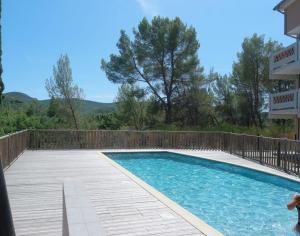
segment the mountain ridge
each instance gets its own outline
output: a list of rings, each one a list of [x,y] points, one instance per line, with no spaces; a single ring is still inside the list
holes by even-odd
[[[47,109],[48,106],[50,102],[50,99],[46,99],[40,100],[22,92],[18,92],[12,91],[14,92],[8,92],[3,94],[4,96],[4,101],[5,101],[10,104],[13,104],[13,107],[25,107],[27,106],[34,101],[41,105],[42,108]],[[84,100],[80,100],[80,112],[85,113],[96,113],[113,112],[115,108],[115,104],[114,102],[110,103],[105,103],[88,100],[82,99]]]

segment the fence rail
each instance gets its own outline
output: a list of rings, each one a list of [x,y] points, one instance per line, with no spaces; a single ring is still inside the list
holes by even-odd
[[[22,131],[7,135],[6,136],[0,137],[0,160],[4,169],[8,167],[28,146],[28,132],[29,131],[26,130]]]
[[[30,149],[85,149],[116,148],[152,148],[156,149],[161,148],[192,149],[198,149],[221,150],[222,146],[222,142],[218,133],[194,132],[178,132],[156,131],[132,131],[110,130],[80,131],[50,130],[34,130],[30,132]]]
[[[166,131],[132,131],[110,130],[81,131],[61,130],[32,130],[30,133],[30,139],[29,148],[34,149],[119,149],[123,148],[128,149],[139,148],[162,149],[185,149],[208,150],[218,150],[223,151],[248,159],[258,162],[265,165],[298,175],[300,175],[300,142],[292,140],[272,138],[258,136],[220,132],[198,132],[184,131],[180,132]]]
[[[31,130],[20,132],[0,138],[0,154],[2,165],[6,167],[26,148],[34,150],[51,149],[123,149],[132,149],[136,148],[153,149],[184,149],[207,150],[218,150],[226,152],[287,172],[300,176],[300,141],[291,140],[249,135],[220,132],[200,132],[184,131],[180,132],[166,131],[133,131],[111,130]]]

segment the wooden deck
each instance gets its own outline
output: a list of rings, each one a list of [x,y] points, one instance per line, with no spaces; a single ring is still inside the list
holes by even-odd
[[[188,236],[205,235],[161,202],[148,192],[138,185],[105,160],[100,158],[96,150],[87,151],[89,150],[79,151],[72,150],[68,151],[25,151],[5,172],[6,181],[11,205],[15,228],[17,235],[62,235],[62,218],[63,206],[62,191],[63,181],[67,179],[78,179],[83,182],[95,208],[99,219],[99,223],[104,229],[107,235],[118,235],[122,236],[129,235],[136,236],[143,235]]]

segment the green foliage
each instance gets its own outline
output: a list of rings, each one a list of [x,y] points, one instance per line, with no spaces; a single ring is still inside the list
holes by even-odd
[[[212,72],[205,77],[198,58],[198,50],[200,46],[193,27],[185,25],[178,17],[174,19],[159,17],[154,17],[150,23],[145,17],[133,32],[133,40],[122,30],[117,46],[119,53],[110,55],[109,61],[102,60],[101,67],[111,82],[121,84],[115,104],[104,104],[100,107],[99,103],[82,100],[83,94],[81,89],[73,83],[72,72],[68,55],[61,56],[53,70],[53,78],[46,81],[46,87],[50,100],[39,101],[24,94],[18,93],[8,93],[0,106],[0,135],[18,130],[35,128],[66,129],[104,129],[109,130],[122,129],[149,130],[153,129],[170,130],[220,131],[277,137],[285,137],[294,138],[294,122],[283,120],[269,120],[266,113],[269,93],[288,90],[295,86],[291,81],[269,81],[269,56],[271,52],[279,50],[282,46],[274,40],[266,41],[264,37],[256,34],[242,41],[242,50],[237,55],[237,60],[233,65],[233,69],[231,75],[222,75]],[[1,59],[2,51],[0,51],[0,104],[4,87],[1,77],[2,72]]]
[[[214,79],[214,83],[212,84],[212,88],[211,88],[214,95],[214,100],[215,110],[217,118],[223,122],[227,122],[229,123],[236,124],[237,120],[237,100],[235,88],[233,85],[232,77],[227,75],[223,76],[220,75],[215,73],[211,73],[210,76]]]
[[[0,75],[0,105],[2,103],[3,97],[3,92],[5,87],[4,86],[3,80],[2,79]],[[2,72],[2,69],[0,68],[0,74],[1,74],[2,74],[1,70]],[[0,67],[1,67],[3,66],[0,65]]]
[[[47,116],[51,119],[51,123],[52,123],[54,127],[65,128],[73,128],[74,126],[72,122],[69,122],[73,120],[73,118],[71,113],[69,110],[65,109],[64,103],[57,99],[52,98],[50,101],[47,111]]]
[[[120,129],[122,124],[118,118],[117,117],[116,113],[89,113],[91,114],[86,114],[82,115],[81,120],[81,124],[79,125],[83,128],[81,129],[94,130],[102,129],[105,130],[116,130]]]
[[[293,139],[295,138],[293,122],[287,120],[285,125],[280,125],[276,123],[272,122],[267,122],[263,129],[258,128],[254,126],[249,127],[245,126],[236,125],[229,123],[224,122],[214,126],[208,127],[190,126],[186,126],[182,127],[175,123],[168,125],[162,123],[157,126],[151,129],[157,130],[180,131],[204,131],[225,132],[240,133],[252,135],[259,135],[267,137],[282,138],[286,138]]]
[[[193,78],[183,93],[183,94],[176,102],[175,111],[176,109],[176,115],[175,115],[177,123],[180,122],[182,127],[189,126],[197,126],[201,127],[214,126],[216,122],[213,105],[213,97],[211,93],[209,93],[206,87],[206,83],[210,81],[201,77],[196,77],[198,78]]]
[[[13,109],[25,111],[32,102],[37,102],[41,107],[44,110],[48,109],[48,107],[51,101],[51,99],[41,100],[31,97],[26,94],[18,92],[7,92],[9,93],[4,93],[4,98],[3,103],[7,104],[8,105]],[[85,100],[75,100],[76,106],[77,107],[79,108],[78,112],[86,114],[91,113],[113,112],[115,110],[116,104],[114,103],[102,103],[93,101]]]
[[[265,127],[262,129],[259,128],[254,126],[248,127],[246,126],[234,125],[230,123],[223,123],[215,127],[209,129],[205,129],[205,130],[210,131],[219,131],[237,133],[241,133],[253,135],[259,135],[268,137],[283,138],[287,138],[294,139],[294,127],[293,122],[289,121],[286,121],[286,124],[283,126],[275,123],[271,121],[267,122],[266,121]]]
[[[64,55],[59,58],[57,65],[53,67],[53,78],[46,80],[46,88],[48,92],[50,98],[54,99],[62,105],[65,110],[69,112],[69,114],[65,113],[59,113],[56,115],[64,115],[61,119],[66,120],[73,121],[74,127],[79,130],[79,121],[78,109],[77,105],[76,100],[81,100],[83,96],[83,91],[78,86],[73,84],[72,72],[69,59],[67,55]]]
[[[123,124],[134,128],[138,130],[142,130],[146,128],[147,124],[147,103],[145,99],[145,95],[144,90],[136,86],[132,85],[122,85],[118,93],[116,101],[117,101],[117,115],[119,119]]]
[[[268,89],[270,85],[269,74],[269,54],[279,49],[282,46],[275,41],[268,40],[270,41],[265,42],[264,37],[255,34],[250,38],[245,38],[242,44],[242,51],[238,55],[238,61],[233,64],[233,82],[236,89],[236,94],[238,103],[239,115],[240,115],[239,120],[241,120],[243,125],[259,127],[263,128],[263,120],[261,116],[262,111],[267,107]]]
[[[50,117],[54,117],[60,113],[61,109],[61,105],[59,101],[53,98],[50,101],[49,106],[47,111],[47,115]]]
[[[5,96],[5,100],[7,100],[9,102],[14,101],[18,101],[24,103],[32,102],[34,100],[38,100],[34,98],[33,98],[28,95],[24,93],[18,92],[9,92],[4,94]]]
[[[155,97],[164,110],[166,124],[167,123],[174,121],[173,110],[175,100],[183,96],[186,88],[193,78],[201,77],[203,70],[199,65],[197,51],[200,46],[197,40],[195,29],[184,24],[178,17],[173,20],[168,18],[154,17],[150,23],[145,17],[133,32],[135,39],[131,41],[127,34],[121,30],[121,35],[117,46],[119,50],[119,55],[111,54],[109,62],[102,60],[102,68],[106,73],[109,80],[115,83],[122,83],[133,84],[137,83],[145,85],[145,90]]]
[[[26,115],[30,117],[30,116],[37,115],[41,113],[42,109],[41,105],[36,101],[32,101],[26,111]]]
[[[113,130],[120,129],[121,127],[121,123],[119,119],[117,117],[116,113],[101,113],[103,114],[99,114],[96,116],[97,128],[98,129],[104,129]]]
[[[22,112],[18,112],[12,111],[8,109],[3,109],[2,107],[0,114],[0,135],[2,135],[7,133],[11,133],[19,130],[35,128],[42,128],[44,127],[42,123],[42,117],[38,115],[34,115],[30,116],[26,115],[26,113]]]
[[[178,17],[173,20],[157,17],[150,22],[143,18],[137,29],[133,30],[135,40],[131,41],[125,32],[121,30],[121,35],[118,43],[119,55],[112,54],[108,62],[102,60],[102,68],[111,82],[126,84],[128,91],[117,97],[121,101],[118,108],[118,116],[122,123],[135,129],[150,128],[165,128],[173,130],[182,129],[216,129],[239,132],[269,134],[276,137],[283,132],[287,134],[293,129],[289,125],[287,130],[281,129],[277,122],[269,121],[265,113],[267,109],[269,93],[287,90],[295,86],[290,82],[276,82],[269,80],[269,55],[283,47],[278,42],[270,40],[265,41],[264,36],[255,34],[243,40],[241,52],[237,54],[237,61],[233,65],[232,75],[222,75],[212,72],[207,76],[203,76],[203,70],[199,65],[197,54],[199,46],[194,29],[183,24]],[[134,89],[128,89],[134,84],[142,85],[145,84],[144,89],[149,94],[142,97],[134,95]],[[161,117],[165,117],[163,125]]]

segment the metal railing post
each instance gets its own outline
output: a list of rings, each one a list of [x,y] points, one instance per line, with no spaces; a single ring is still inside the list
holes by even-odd
[[[7,137],[7,163],[10,164],[10,154],[11,156],[10,151],[10,133]],[[5,162],[4,166],[7,165]]]
[[[223,150],[221,151],[228,152],[227,148],[226,147],[226,133],[223,133]]]
[[[230,132],[229,137],[230,150],[230,154],[232,154],[232,152],[233,146],[232,148],[233,143],[232,140],[233,136],[232,132]]]
[[[262,148],[262,143],[261,136],[259,136],[258,139],[258,144],[259,154],[259,158],[260,164],[263,164],[263,160],[261,159],[263,159]]]
[[[242,135],[242,157],[245,158],[245,135]]]
[[[15,232],[13,222],[11,211],[9,203],[8,195],[6,187],[6,184],[3,171],[2,164],[0,161],[0,235],[11,236],[15,236]]]
[[[284,150],[285,154],[284,155],[284,171],[287,171],[287,144],[288,140],[285,138],[284,146]]]
[[[280,167],[281,165],[281,143],[279,139],[277,149],[277,167]]]

